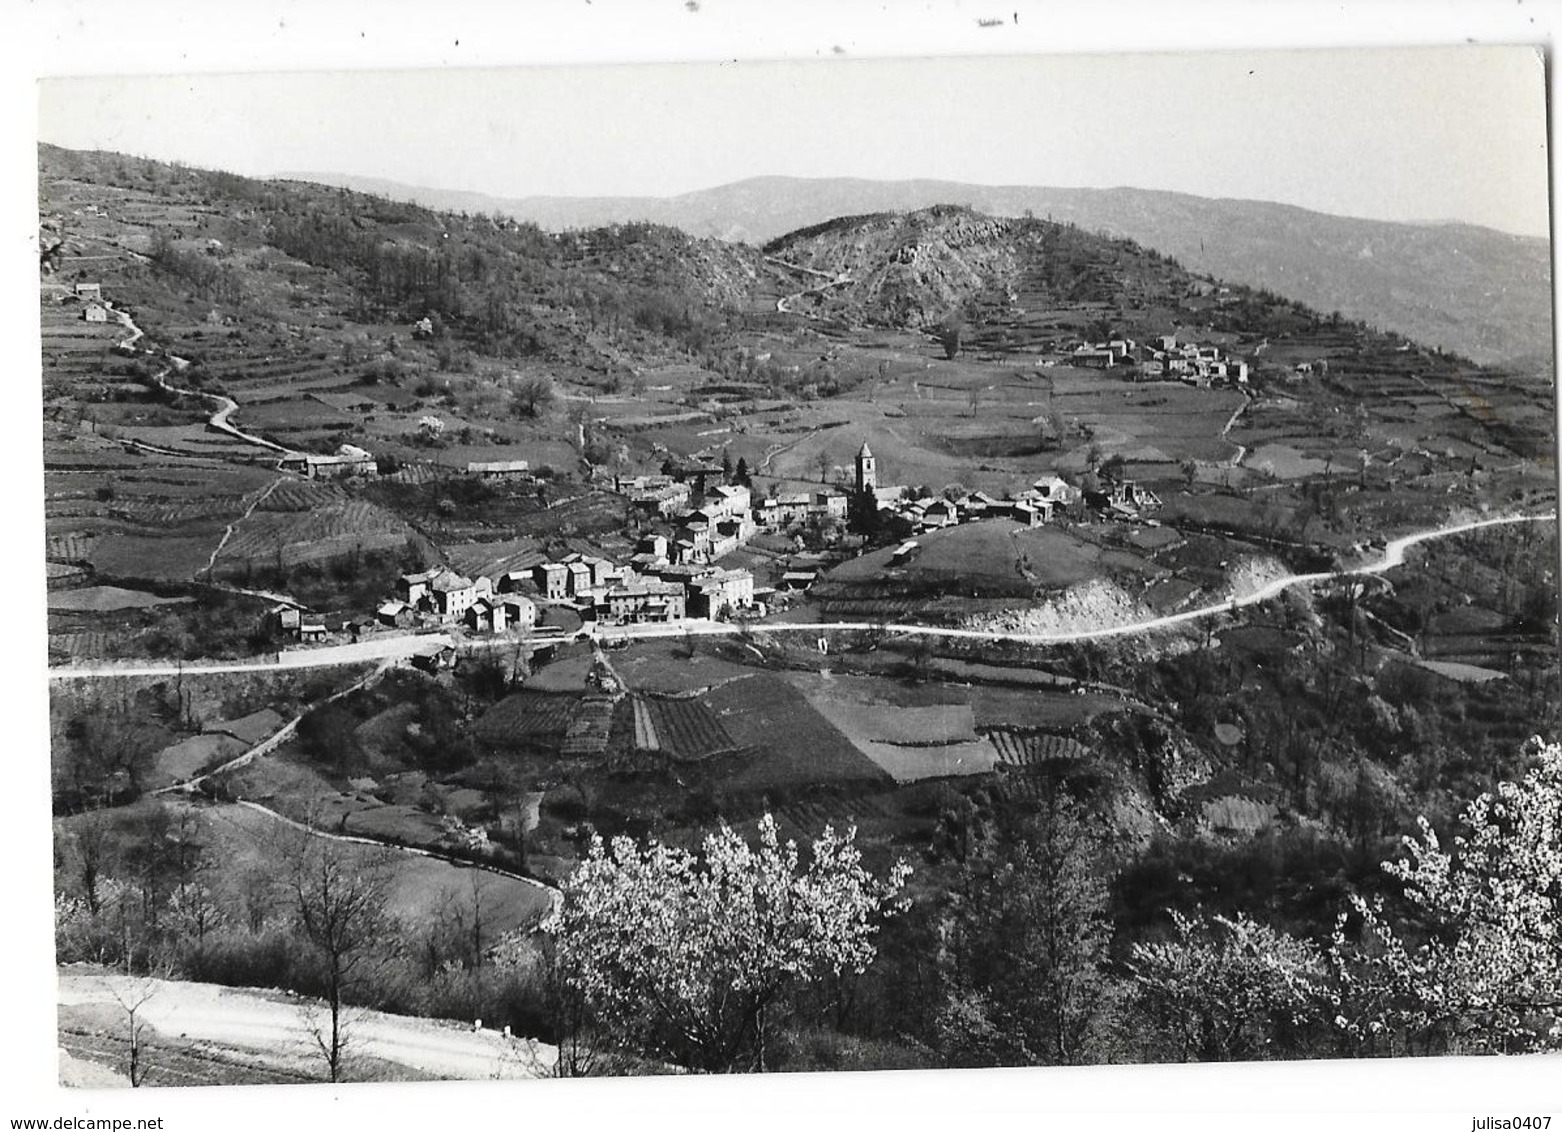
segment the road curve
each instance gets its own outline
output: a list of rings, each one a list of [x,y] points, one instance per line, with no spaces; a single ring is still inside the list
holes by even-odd
[[[563,896],[558,889],[534,878],[493,864],[456,856],[426,847],[397,843],[371,837],[329,832],[297,821],[256,802],[240,799],[235,804],[264,815],[307,835],[335,842],[387,850],[438,861],[461,868],[472,868],[532,887],[544,894],[549,901],[550,913],[557,911]]]
[[[758,635],[793,631],[806,632],[878,630],[905,636],[925,636],[1035,644],[1061,644],[1137,635],[1181,626],[1270,600],[1291,587],[1317,584],[1341,578],[1379,575],[1404,564],[1406,552],[1416,545],[1485,528],[1527,522],[1555,522],[1557,514],[1553,512],[1539,515],[1520,515],[1483,519],[1409,534],[1387,542],[1379,560],[1339,571],[1284,575],[1247,594],[1183,612],[1115,626],[1055,633],[1027,633],[869,622],[846,622],[736,625],[721,623],[618,627],[599,630],[598,636],[606,641],[626,637],[681,637],[688,633],[699,635],[724,635],[746,631]]]
[[[1475,520],[1417,532],[1388,541],[1380,559],[1339,571],[1284,575],[1249,593],[1183,612],[1120,625],[1054,633],[1027,633],[877,622],[737,623],[691,620],[667,624],[601,627],[594,634],[601,641],[751,634],[758,636],[797,632],[819,633],[876,630],[903,636],[923,636],[1029,644],[1064,644],[1132,636],[1179,627],[1267,601],[1294,586],[1308,586],[1341,578],[1375,576],[1403,565],[1407,551],[1414,546],[1490,527],[1532,522],[1556,522],[1557,513],[1505,516]],[[311,668],[379,660],[407,659],[429,643],[453,644],[446,634],[378,638],[353,644],[282,652],[271,660],[220,663],[114,662],[52,668],[47,671],[50,680],[119,676],[164,676]]]

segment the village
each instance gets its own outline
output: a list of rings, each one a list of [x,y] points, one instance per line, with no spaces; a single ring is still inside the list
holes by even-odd
[[[1151,344],[1142,344],[1130,338],[1115,338],[1104,341],[1081,343],[1066,356],[1067,364],[1089,369],[1113,369],[1125,366],[1141,380],[1174,380],[1200,388],[1227,386],[1244,388],[1248,385],[1250,369],[1247,361],[1223,354],[1219,347],[1181,340],[1174,333],[1156,337]]]
[[[1070,224],[945,208],[836,218],[752,248],[638,224],[557,235],[290,182],[263,183],[112,155],[43,151],[39,204],[71,261],[41,276],[55,958],[65,980],[93,966],[258,993],[316,1013],[329,957],[309,940],[297,884],[330,852],[394,920],[375,924],[349,1008],[569,1048],[556,959],[578,930],[537,934],[546,917],[576,908],[598,844],[698,852],[710,833],[800,849],[851,829],[864,870],[910,870],[903,909],[882,924],[876,970],[782,998],[761,1037],[775,1068],[962,1065],[993,1036],[1011,1050],[1055,1050],[1030,984],[1036,885],[1061,876],[1088,906],[1080,986],[1113,1005],[1076,1061],[1189,1059],[1123,963],[1163,947],[1178,960],[1226,949],[1226,924],[1259,924],[1264,949],[1301,956],[1294,984],[1328,988],[1319,962],[1349,897],[1395,899],[1382,868],[1420,812],[1442,813],[1521,773],[1525,737],[1556,725],[1554,393],[1549,374],[1520,379],[1264,292],[1190,273],[1167,255]],[[1324,994],[1305,1023],[1243,1016],[1262,1052],[1351,1056]],[[124,1018],[77,1001],[52,1020],[73,1054],[122,1065]],[[628,1072],[700,1067],[594,1013],[582,1021]],[[966,975],[1011,955],[1021,973],[976,985]],[[173,1050],[161,1043],[139,1063],[165,1082]],[[200,1080],[231,1080],[232,1066],[190,1060]]]
[[[806,491],[772,491],[756,499],[746,471],[733,472],[710,461],[693,460],[655,474],[614,477],[613,487],[653,529],[639,537],[624,562],[579,550],[523,568],[469,578],[446,564],[399,576],[393,592],[367,616],[332,625],[292,604],[278,603],[265,614],[265,630],[310,645],[344,633],[356,641],[365,632],[463,629],[474,638],[506,634],[547,642],[574,630],[590,636],[599,627],[764,618],[813,584],[827,565],[869,549],[862,533],[846,534],[855,507],[869,510],[875,527],[899,542],[898,557],[916,547],[915,535],[982,520],[1008,519],[1032,528],[1052,523],[1066,510],[1121,521],[1155,523],[1150,516],[1162,504],[1152,491],[1107,471],[1087,473],[1078,486],[1052,472],[1001,498],[984,491],[929,493],[925,488],[880,484],[878,459],[865,441],[856,452],[851,483]],[[757,585],[752,569],[720,563],[760,533],[790,536],[800,552],[788,556],[775,586]],[[525,460],[497,466],[473,464],[466,474],[480,478],[524,476]],[[803,534],[824,531],[823,554],[803,552]],[[431,650],[444,664],[453,659],[450,650]]]

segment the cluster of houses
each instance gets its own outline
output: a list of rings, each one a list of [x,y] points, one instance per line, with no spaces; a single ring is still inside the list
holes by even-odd
[[[542,603],[568,605],[596,624],[666,623],[687,618],[710,619],[764,607],[756,602],[773,591],[758,588],[749,569],[720,567],[718,560],[761,530],[779,531],[814,517],[845,520],[852,496],[837,488],[778,495],[756,502],[748,485],[722,483],[706,489],[707,478],[720,469],[701,469],[684,480],[670,475],[619,477],[614,486],[636,507],[673,522],[671,532],[643,536],[626,562],[578,552],[492,577],[467,577],[445,565],[399,577],[394,596],[375,609],[375,622],[387,628],[462,626],[482,634],[536,630]],[[1043,475],[1025,489],[1001,499],[979,490],[954,496],[916,498],[904,487],[879,485],[876,458],[865,442],[855,456],[855,495],[873,497],[880,511],[901,518],[915,534],[988,518],[1008,518],[1033,528],[1051,522],[1059,509],[1080,503],[1108,517],[1134,519],[1161,505],[1155,495],[1127,479],[1102,480],[1091,474],[1078,488],[1054,473]],[[280,629],[306,642],[326,637],[326,623],[289,606],[279,606],[271,612]],[[781,578],[781,588],[804,589],[814,580],[815,570],[796,569]],[[358,450],[336,457],[309,457],[312,475],[334,475],[332,459],[356,458]],[[477,475],[518,474],[525,465],[473,469]]]
[[[397,580],[395,597],[376,609],[376,621],[388,627],[409,627],[419,624],[463,624],[476,632],[497,633],[512,629],[528,630],[537,624],[537,605],[530,597],[519,591],[521,580],[512,574],[501,575],[497,580],[481,576],[470,579],[445,566],[438,566],[426,571],[403,575]]]
[[[940,496],[913,499],[902,487],[885,487],[878,485],[876,459],[865,442],[856,457],[856,488],[859,493],[872,493],[878,501],[879,510],[899,517],[918,533],[978,520],[1001,518],[1014,520],[1033,528],[1052,522],[1058,510],[1082,501],[1091,510],[1111,518],[1135,519],[1162,506],[1159,497],[1126,477],[1107,481],[1091,474],[1079,488],[1054,473],[1046,473],[1021,491],[1001,499],[982,491],[970,491],[952,498]]]
[[[537,629],[540,604],[555,603],[573,606],[585,620],[606,624],[621,624],[676,621],[686,618],[712,618],[754,606],[756,592],[751,571],[706,565],[676,564],[667,560],[665,535],[646,539],[630,565],[620,566],[598,556],[577,553],[492,577],[467,577],[445,565],[399,577],[394,596],[375,609],[375,623],[388,628],[447,627],[462,625],[475,633],[488,634]],[[272,611],[282,629],[304,641],[325,638],[326,624],[285,606]]]
[[[1220,384],[1242,386],[1248,383],[1249,369],[1247,361],[1224,355],[1218,346],[1179,341],[1176,335],[1163,335],[1144,345],[1127,338],[1112,339],[1104,342],[1080,344],[1069,356],[1070,364],[1085,368],[1113,369],[1120,366],[1134,368],[1140,378],[1147,380],[1170,379],[1205,388]]]
[[[756,501],[749,486],[742,484],[721,484],[706,488],[711,476],[720,474],[720,469],[695,466],[685,471],[682,479],[667,474],[617,477],[614,489],[628,497],[632,505],[652,517],[671,520],[677,525],[664,552],[669,562],[678,566],[713,563],[742,545],[760,531],[779,532],[812,519],[846,520],[851,499],[847,492],[833,486],[809,491],[783,492]],[[903,489],[891,488],[878,493],[882,503],[899,498]],[[859,456],[859,492],[861,488],[861,460]],[[869,453],[869,480],[873,478]]]
[[[101,283],[93,282],[76,282],[62,301],[73,301],[81,303],[81,316],[84,321],[95,323],[108,323],[111,319],[108,305],[103,299]]]
[[[884,509],[906,521],[914,531],[923,532],[977,520],[998,518],[1013,519],[1029,527],[1042,526],[1052,521],[1057,510],[1079,500],[1082,492],[1050,472],[1011,498],[1000,499],[982,491],[968,492],[954,498],[939,497],[899,500]]]
[[[746,569],[725,569],[709,563],[674,562],[669,556],[670,542],[666,535],[653,535],[643,539],[628,564],[620,566],[599,557],[577,554],[533,566],[531,581],[542,596],[553,601],[568,601],[598,623],[622,624],[673,621],[687,618],[714,618],[755,605],[754,575]]]

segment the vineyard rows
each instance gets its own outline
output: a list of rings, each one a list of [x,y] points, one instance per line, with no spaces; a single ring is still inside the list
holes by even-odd
[[[611,734],[617,699],[608,695],[589,695],[580,699],[570,721],[561,749],[563,755],[576,757],[602,757],[606,752]]]
[[[247,501],[243,495],[212,495],[205,498],[178,502],[136,501],[117,501],[107,506],[106,512],[109,516],[148,526],[165,527],[206,519],[224,519],[241,514]]]
[[[276,485],[257,505],[257,511],[276,512],[302,512],[337,503],[345,499],[344,493],[338,486],[302,480],[284,480]]]
[[[733,750],[738,746],[708,707],[695,699],[658,699],[635,697],[633,703],[636,750],[664,751],[674,759],[691,760]]]
[[[284,565],[322,559],[353,552],[393,548],[404,544],[411,531],[401,520],[377,507],[361,501],[349,501],[302,512],[265,512],[258,510],[239,523],[221,555],[223,561],[245,560],[270,561],[280,557]]]
[[[518,739],[562,738],[568,730],[572,713],[578,697],[571,695],[553,695],[525,690],[513,693],[488,710],[477,723],[476,730],[479,737],[491,742],[502,742]]]
[[[820,610],[823,617],[855,620],[888,621],[906,618],[920,608],[920,603],[911,600],[881,599],[859,600],[828,600],[820,602]]]
[[[83,658],[101,658],[110,655],[109,644],[115,635],[102,631],[51,633],[48,639],[48,650],[51,661],[57,658],[68,660]]]
[[[52,561],[71,562],[87,561],[90,557],[93,536],[79,533],[51,536],[46,541],[46,558]]]
[[[1090,750],[1075,740],[1054,734],[1006,729],[994,729],[984,732],[997,751],[1001,765],[1019,768],[1029,768],[1057,760],[1066,759],[1074,760],[1088,758]]]
[[[782,809],[782,815],[797,826],[812,830],[822,829],[826,825],[840,826],[842,822],[851,822],[883,819],[887,813],[875,797],[858,797],[842,798],[830,796],[822,796],[817,798],[791,803]]]

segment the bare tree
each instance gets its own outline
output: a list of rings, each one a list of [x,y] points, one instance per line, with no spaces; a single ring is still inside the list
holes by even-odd
[[[288,882],[301,935],[322,963],[326,998],[323,1006],[306,1012],[305,1019],[325,1059],[331,1082],[340,1081],[349,1037],[343,999],[371,975],[380,958],[379,945],[389,926],[385,907],[387,854],[367,858],[331,839],[310,833],[302,836]]]
[[[127,980],[125,987],[116,986],[112,980],[108,981],[108,991],[126,1014],[129,1051],[128,1074],[132,1087],[140,1087],[146,1079],[147,1068],[143,1060],[148,1045],[146,1036],[147,1024],[141,1013],[142,1008],[157,994],[158,986],[154,979]]]

